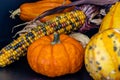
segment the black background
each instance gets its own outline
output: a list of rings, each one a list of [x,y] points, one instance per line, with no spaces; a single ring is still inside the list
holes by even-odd
[[[19,58],[21,59],[4,68],[0,68],[0,80],[92,80],[92,79],[89,75],[84,66],[83,66],[81,70],[74,74],[68,75],[63,76],[54,78],[49,78],[45,76],[38,74],[33,71],[32,71],[27,62],[26,57],[26,56],[22,58]],[[12,27],[18,24],[22,23],[22,21],[18,18],[20,17],[16,17],[16,19],[14,20],[9,17],[10,15],[9,11],[17,9],[20,5],[21,4],[25,2],[30,2],[35,1],[37,0],[0,0],[0,49],[11,42],[13,40],[12,35],[13,37],[14,33],[11,33]],[[92,31],[86,34],[90,35],[94,33],[93,31]]]

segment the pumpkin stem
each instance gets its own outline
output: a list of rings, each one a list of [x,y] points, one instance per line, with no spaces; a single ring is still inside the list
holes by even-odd
[[[52,42],[50,43],[53,45],[58,44],[56,43],[60,43],[60,36],[56,31],[54,34],[54,38]]]
[[[21,13],[20,8],[19,8],[14,11],[10,11],[11,15],[10,14],[10,18],[15,19],[16,14],[17,15],[20,15],[20,11]]]

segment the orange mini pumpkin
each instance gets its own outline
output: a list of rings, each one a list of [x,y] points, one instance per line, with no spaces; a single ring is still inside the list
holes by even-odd
[[[76,40],[75,39],[63,34],[59,36],[58,34],[54,34],[54,38],[53,40],[53,35],[47,36],[42,37],[31,44],[28,48],[27,59],[30,66],[34,71],[43,75],[49,76],[50,77],[54,77],[63,75],[78,72],[76,71],[80,70],[83,64],[84,53],[84,49],[82,45],[83,44],[81,44]]]

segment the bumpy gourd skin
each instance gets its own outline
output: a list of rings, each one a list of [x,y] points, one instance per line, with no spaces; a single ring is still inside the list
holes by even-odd
[[[98,33],[92,37],[86,48],[85,53],[85,66],[90,75],[92,76],[94,80],[120,80],[120,29],[108,29],[110,30],[106,30],[100,33]]]
[[[84,53],[84,49],[80,43],[74,39],[66,35],[62,35],[64,34],[60,35],[60,42],[53,44],[51,44],[51,43],[53,39],[53,35],[47,36],[42,37],[34,42],[35,43],[31,44],[29,48],[28,47],[27,59],[30,66],[35,72],[51,77],[61,76],[62,75],[74,73],[81,69],[81,68],[83,64]]]
[[[111,28],[120,28],[120,2],[116,2],[116,4],[111,7],[110,10],[104,18],[101,24],[99,31],[101,31]]]

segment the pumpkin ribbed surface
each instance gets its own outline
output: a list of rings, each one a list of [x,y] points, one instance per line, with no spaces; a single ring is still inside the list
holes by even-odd
[[[82,46],[83,45],[79,43],[79,42],[72,38],[67,36],[67,35],[62,34],[61,36],[60,34],[60,42],[53,45],[53,44],[50,43],[53,41],[53,35],[47,36],[42,37],[34,42],[29,46],[27,56],[28,62],[30,66],[35,72],[51,77],[59,76],[71,73],[73,73],[77,72],[81,68],[83,64],[84,50]]]
[[[108,29],[110,30],[106,30],[100,33],[98,33],[92,37],[86,48],[85,53],[85,66],[90,75],[95,79],[93,80],[120,80],[120,29]]]

